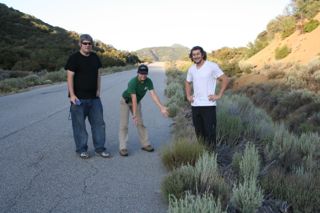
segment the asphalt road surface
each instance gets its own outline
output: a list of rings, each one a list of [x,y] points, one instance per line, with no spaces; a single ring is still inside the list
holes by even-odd
[[[58,213],[69,212],[141,213],[162,213],[167,211],[167,205],[160,191],[161,182],[167,173],[160,160],[160,153],[161,147],[170,141],[170,128],[171,120],[162,116],[157,107],[152,101],[148,93],[142,101],[142,111],[144,118],[144,122],[149,132],[149,137],[156,150],[152,153],[145,152],[140,149],[137,131],[131,121],[129,128],[129,157],[121,157],[118,152],[119,101],[122,93],[126,87],[128,80],[136,75],[135,69],[102,77],[102,91],[101,98],[104,109],[104,118],[106,125],[106,147],[114,157],[110,159],[104,159],[94,154],[91,136],[90,126],[86,125],[89,135],[89,151],[92,157],[87,160],[80,159],[75,152],[71,123],[69,119],[69,104],[66,83],[45,87],[35,88],[29,91],[17,94],[0,97],[0,193],[0,213],[24,212],[37,213],[54,212]],[[165,74],[163,68],[156,64],[149,66],[149,77],[153,80],[156,91],[162,102],[166,102],[163,93],[165,86]]]

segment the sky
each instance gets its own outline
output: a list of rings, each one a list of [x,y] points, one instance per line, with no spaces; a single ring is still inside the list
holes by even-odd
[[[133,51],[147,47],[170,46],[174,44],[180,44],[190,48],[197,45],[202,46],[206,51],[210,51],[225,47],[245,47],[250,42],[254,42],[258,34],[266,29],[267,24],[278,16],[284,14],[285,9],[292,0],[49,0],[0,0],[0,2],[19,11],[32,15],[53,26],[57,26],[65,29],[69,31],[74,31],[80,34],[84,33],[88,33],[95,39],[111,45],[120,50]]]

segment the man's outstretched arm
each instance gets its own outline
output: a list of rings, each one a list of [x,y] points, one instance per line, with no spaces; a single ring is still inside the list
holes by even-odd
[[[167,107],[166,107],[162,105],[158,96],[155,91],[156,90],[150,90],[150,94],[152,99],[154,102],[159,108],[161,113],[166,117],[168,116],[168,111]]]

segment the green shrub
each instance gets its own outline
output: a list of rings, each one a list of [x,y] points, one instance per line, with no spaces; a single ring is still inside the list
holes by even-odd
[[[320,6],[320,2],[317,0],[309,0],[305,1],[296,1],[294,5],[293,3],[293,7],[296,16],[301,16],[305,17],[309,19],[312,18],[319,13]]]
[[[176,94],[177,92],[182,93],[183,93],[183,89],[181,85],[182,84],[180,84],[177,82],[173,82],[168,85],[167,86],[165,90],[165,95],[169,98],[170,98]]]
[[[23,79],[24,78],[10,78],[8,79],[7,79],[0,81],[0,92],[3,93],[15,92],[26,87],[27,86],[26,83]]]
[[[184,84],[186,77],[186,72],[183,72],[179,70],[174,66],[172,67],[170,67],[166,68],[167,84],[170,84],[172,82],[177,82],[181,85],[185,85]]]
[[[167,103],[166,105],[168,109],[169,115],[169,117],[173,118],[174,117],[175,117],[181,108],[175,103],[171,102],[173,103]]]
[[[242,124],[241,118],[232,114],[228,112],[228,108],[226,108],[219,106],[218,110],[217,111],[217,121],[221,121],[217,126],[217,131],[216,129],[217,135],[217,143],[219,144],[223,143],[227,144],[231,146],[234,146],[239,143],[242,137],[244,129],[244,127]]]
[[[317,170],[317,162],[320,158],[320,154],[318,150],[320,149],[320,136],[316,133],[305,133],[298,137],[288,132],[284,125],[280,125],[276,130],[274,138],[272,142],[266,148],[266,155],[270,160],[277,159],[279,164],[287,171],[292,171],[298,168],[302,171],[312,171]]]
[[[180,167],[167,176],[163,182],[162,187],[162,191],[165,196],[167,196],[170,194],[174,195],[178,199],[182,197],[188,191],[192,194],[203,194],[208,193],[212,194],[216,198],[218,198],[222,201],[223,205],[226,205],[229,197],[229,188],[222,177],[219,174],[217,162],[215,154],[204,153],[197,161],[194,167],[190,165]]]
[[[283,71],[274,71],[272,72],[268,72],[268,73],[267,75],[268,79],[281,79],[285,77],[285,72]]]
[[[284,45],[284,46],[276,48],[275,53],[275,59],[279,60],[284,58],[290,54],[291,53],[291,49],[289,48],[287,47],[289,46]]]
[[[276,168],[268,172],[268,174],[262,179],[261,184],[266,193],[272,193],[272,195],[278,199],[285,200],[292,205],[295,212],[302,213],[309,213],[320,212],[320,175],[319,171],[314,174],[304,174],[300,175],[294,174],[285,174],[285,170],[280,168]]]
[[[161,190],[166,200],[169,200],[169,196],[172,195],[179,199],[185,196],[186,192],[187,192],[195,188],[195,182],[194,178],[195,178],[194,172],[194,168],[192,166],[188,165],[186,166],[182,166],[177,169],[172,171],[169,175],[165,177],[161,185]]]
[[[279,18],[281,25],[281,33],[282,31],[281,35],[282,39],[283,39],[289,36],[293,33],[295,32],[296,26],[296,22],[295,17],[291,16],[283,16],[283,18],[282,16],[280,20]]]
[[[213,194],[213,196],[222,200],[223,204],[226,204],[229,196],[228,193],[229,188],[228,187],[224,180],[219,173],[217,161],[217,155],[213,153],[211,155],[207,152],[205,152],[198,160],[195,165],[195,177],[197,189],[196,187],[196,193],[200,193],[202,194],[208,192]]]
[[[295,165],[300,162],[300,157],[298,156],[296,143],[297,145],[297,139],[294,135],[290,134],[286,128],[283,124],[278,126],[278,128],[275,128],[275,132],[274,137],[272,142],[266,146],[266,155],[269,159],[270,160],[274,159],[278,159],[280,164],[286,169],[290,169]]]
[[[190,69],[188,68],[192,66],[193,62],[189,61],[178,61],[180,62],[176,62],[176,65],[177,69],[183,72],[187,72],[188,69]]]
[[[26,86],[31,87],[29,86],[33,86],[41,84],[41,80],[39,76],[35,74],[31,75],[30,75],[23,78],[26,84]]]
[[[233,154],[232,159],[232,168],[235,173],[238,174],[240,173],[240,163],[242,159],[242,153],[238,152],[237,152]]]
[[[9,76],[7,77],[12,78],[22,78],[32,74],[32,72],[24,71],[16,71],[10,70],[12,71],[7,71],[9,72]]]
[[[312,76],[317,83],[320,84],[320,69],[316,71],[312,74],[314,75]]]
[[[307,33],[311,32],[312,31],[318,27],[320,23],[318,20],[315,20],[313,19],[311,20],[304,26],[303,31]]]
[[[273,136],[273,126],[272,119],[267,114],[264,110],[258,108],[251,102],[249,98],[241,95],[232,95],[230,98],[233,104],[233,108],[232,113],[233,115],[237,109],[241,119],[243,128],[243,135],[247,140],[254,141],[269,141]]]
[[[221,208],[221,204],[219,200],[216,201],[213,196],[209,194],[199,195],[192,195],[188,192],[184,198],[182,198],[178,199],[173,196],[170,197],[169,202],[169,206],[168,213],[224,213]]]
[[[170,97],[167,102],[168,104],[173,103],[178,104],[176,105],[181,106],[185,104],[185,97],[184,93],[182,89],[178,89],[175,94],[172,94],[174,95]]]
[[[289,28],[282,32],[281,37],[283,39],[288,37],[294,33],[295,31],[295,26],[290,28]]]
[[[316,60],[311,61],[307,66],[303,65],[296,66],[291,68],[289,73],[287,73],[286,80],[285,84],[289,86],[290,88],[295,89],[309,89],[310,91],[314,91],[316,92],[320,90],[320,86],[319,82],[320,82],[319,78],[320,64],[320,60],[318,59],[314,59]]]
[[[307,87],[307,81],[298,77],[296,73],[291,73],[293,74],[289,74],[286,80],[286,85],[290,86],[292,89],[296,89],[303,88]]]
[[[205,150],[205,146],[197,142],[191,142],[185,138],[182,138],[178,140],[173,142],[172,143],[172,144],[164,148],[162,152],[161,153],[162,161],[166,168],[170,170],[172,170],[181,166],[184,165],[190,164],[191,165],[195,165],[195,163]]]
[[[254,65],[251,64],[247,62],[243,61],[239,61],[238,66],[239,64],[239,70],[240,68],[241,72],[249,74],[252,73],[253,68],[254,70]]]
[[[240,183],[236,186],[234,186],[231,201],[232,204],[243,213],[255,213],[258,208],[262,205],[263,198],[263,194],[262,190],[258,187],[255,179],[250,179],[248,180],[244,180],[243,184]]]
[[[319,110],[320,104],[317,100],[319,96],[315,92],[305,89],[294,90],[285,85],[273,84],[264,84],[260,85],[251,85],[242,90],[256,105],[265,109],[275,121],[279,121],[284,122],[290,131],[299,134],[303,133],[305,131],[320,133],[320,120],[315,116]],[[254,120],[253,122],[248,122],[248,126],[255,125],[249,128],[248,127],[244,128],[252,133],[257,133],[257,135],[264,135],[265,139],[270,140],[268,139],[272,134],[272,129],[274,128],[270,118],[268,119],[261,113],[261,119]],[[295,82],[302,83],[302,78],[300,74],[299,75],[289,76],[288,79],[292,77]],[[251,109],[256,113],[247,113],[248,120],[252,120],[251,116],[256,115],[257,109]],[[309,67],[307,70],[311,71],[316,69],[317,65]],[[250,138],[247,140],[256,141],[252,137],[245,134],[244,136]],[[240,117],[243,121],[246,118]],[[264,121],[264,125],[261,121]],[[271,131],[265,131],[266,129]]]
[[[303,133],[299,138],[297,144],[299,152],[301,156],[304,168],[308,171],[314,171],[318,169],[318,159],[320,159],[320,138],[318,134],[316,133]]]
[[[167,101],[166,105],[168,108],[169,113],[169,117],[175,117],[179,111],[184,106],[186,102],[185,103],[185,98],[184,94],[178,92]]]
[[[167,85],[166,90],[165,88],[165,93],[168,98],[166,105],[168,108],[169,113],[169,117],[175,117],[180,109],[186,104],[184,91],[183,84],[184,86],[185,77],[185,73],[181,72],[182,71],[177,70],[176,65],[172,62],[166,64]]]
[[[191,114],[190,110],[188,114],[187,115],[185,110],[181,110],[181,108],[179,108],[178,111],[179,112],[175,118],[174,119],[174,127],[172,131],[174,140],[179,140],[182,138],[186,138],[191,142],[198,142],[197,138],[195,134],[194,126],[192,125],[192,121],[190,120]]]
[[[313,74],[317,71],[320,71],[320,59],[318,58],[319,59],[312,60],[307,66],[307,73],[311,74],[307,77],[311,77],[309,76]]]
[[[259,156],[258,152],[255,147],[254,144],[250,143],[247,143],[246,146],[244,153],[240,162],[240,176],[242,181],[252,179],[256,179],[258,176],[260,169],[260,163]]]
[[[233,95],[231,96],[224,96],[224,98],[220,100],[218,104],[217,117],[218,122],[217,129],[217,141],[220,143],[226,143],[233,146],[235,145],[244,138],[248,140],[255,141],[268,141],[272,139],[273,135],[273,124],[271,118],[262,110],[255,107],[248,97],[240,95]]]
[[[61,82],[66,81],[66,71],[65,71],[61,69],[62,70],[52,72],[48,72],[43,78],[45,80],[50,80],[52,82]]]
[[[195,165],[195,174],[197,175],[196,179],[198,180],[198,190],[201,192],[205,192],[209,190],[210,190],[211,185],[212,187],[216,182],[220,175],[219,174],[217,160],[217,155],[213,153],[211,155],[207,152],[206,152],[202,154],[202,155],[197,161]]]

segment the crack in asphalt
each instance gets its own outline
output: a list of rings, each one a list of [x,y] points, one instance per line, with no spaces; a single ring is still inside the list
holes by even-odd
[[[97,168],[92,164],[88,162],[87,163],[91,168],[91,170],[92,168],[94,172],[89,174],[88,176],[84,178],[83,183],[82,193],[86,195],[90,195],[92,194],[87,191],[88,185],[87,181],[92,178],[96,176],[99,172],[99,169]]]
[[[59,205],[64,198],[63,198],[59,195],[58,195],[54,198],[58,198],[58,202],[57,200],[54,205],[49,209],[48,208],[48,213],[52,213]]]
[[[70,107],[68,106],[69,107],[65,107],[48,115],[45,117],[27,124],[27,125],[23,127],[13,131],[5,135],[0,137],[0,141],[18,133],[21,131],[22,131],[38,123],[55,115],[61,112],[66,110],[66,109]]]
[[[43,169],[40,169],[30,180],[16,196],[14,196],[14,198],[9,200],[9,202],[8,200],[9,205],[7,209],[9,209],[11,211],[18,203],[18,201],[23,195],[24,194],[30,189],[31,189],[32,185],[34,181],[43,171]]]

